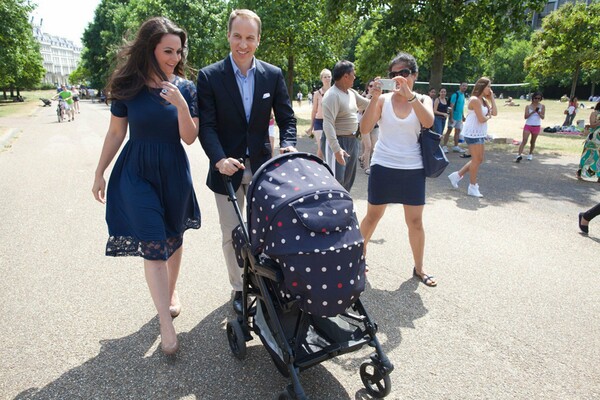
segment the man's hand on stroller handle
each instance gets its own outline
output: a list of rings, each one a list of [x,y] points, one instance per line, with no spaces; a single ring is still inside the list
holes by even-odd
[[[245,169],[244,162],[243,164],[243,159],[227,158],[223,158],[216,163],[216,167],[220,173],[224,175],[231,176],[241,169]]]
[[[287,146],[289,147],[280,148],[279,153],[280,151],[280,154],[288,153],[293,152],[298,152],[298,150],[293,146]]]

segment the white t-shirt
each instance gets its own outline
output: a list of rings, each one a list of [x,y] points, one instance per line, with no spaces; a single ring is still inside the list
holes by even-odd
[[[376,164],[387,168],[413,170],[423,168],[422,156],[420,146],[418,140],[421,128],[421,125],[413,109],[406,118],[402,119],[395,114],[391,100],[393,93],[386,93],[381,96],[384,100],[381,117],[378,123],[379,127],[379,138],[375,146],[373,155],[371,159],[371,165]]]

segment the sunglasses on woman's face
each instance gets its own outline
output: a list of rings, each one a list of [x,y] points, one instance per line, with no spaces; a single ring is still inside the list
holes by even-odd
[[[406,78],[413,73],[412,72],[410,69],[406,68],[398,71],[391,71],[388,73],[388,77],[391,78],[393,78],[397,76],[401,76],[405,78]]]
[[[539,97],[534,97],[533,100],[540,100],[543,98]]]

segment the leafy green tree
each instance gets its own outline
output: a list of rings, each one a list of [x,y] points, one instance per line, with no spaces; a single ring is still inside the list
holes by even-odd
[[[216,61],[226,55],[226,19],[228,15],[228,9],[226,0],[207,0],[190,2],[186,0],[102,0],[96,11],[94,21],[89,25],[84,34],[83,42],[86,48],[82,56],[84,66],[90,73],[92,86],[98,88],[104,87],[111,72],[115,65],[115,57],[119,49],[123,44],[132,39],[142,22],[153,16],[165,16],[188,32],[188,65],[195,69]],[[188,77],[193,80],[193,75]]]
[[[110,71],[112,62],[118,48],[122,42],[122,37],[124,32],[122,27],[117,27],[114,22],[117,15],[123,13],[126,6],[130,0],[102,0],[95,11],[94,19],[87,27],[84,32],[82,41],[84,46],[81,62],[82,66],[90,72],[90,83],[93,88],[100,89],[105,87]]]
[[[10,89],[12,94],[14,88],[19,96],[19,88],[36,86],[41,80],[44,73],[43,62],[38,45],[33,36],[32,28],[28,20],[28,15],[35,8],[27,0],[0,0],[0,86],[4,91],[4,98],[7,99],[6,90]]]
[[[525,39],[521,39],[511,36],[504,39],[504,42],[501,47],[497,48],[485,62],[485,75],[492,77],[495,82],[508,83],[519,83],[527,81],[527,73],[523,67],[525,58],[532,53],[531,41]]]
[[[226,24],[230,9],[225,0],[208,0],[191,2],[187,0],[130,0],[129,3],[115,19],[116,25],[121,27],[122,32],[126,32],[126,38],[130,40],[144,20],[156,16],[163,16],[171,20],[188,33],[188,65],[194,70],[224,58],[228,47],[226,39]]]
[[[343,13],[349,13],[357,16],[366,15],[375,19],[370,41],[361,41],[361,65],[381,64],[381,59],[389,60],[400,50],[408,51],[414,54],[423,66],[430,71],[430,86],[439,87],[442,81],[444,65],[449,65],[457,61],[466,46],[470,45],[475,54],[488,54],[500,45],[507,32],[518,32],[526,29],[526,12],[541,9],[546,2],[545,0],[506,0],[502,1],[490,0],[467,1],[461,0],[360,0],[353,2],[341,2],[334,0],[328,0],[328,12],[334,18]]]
[[[82,84],[87,85],[90,80],[91,76],[90,71],[82,64],[84,63],[79,63],[76,69],[69,74],[69,83],[72,85]]]
[[[328,20],[326,12],[326,0],[282,0],[275,2],[268,0],[240,0],[232,2],[234,8],[247,8],[252,10],[260,16],[262,23],[262,31],[258,57],[268,62],[281,67],[286,72],[286,83],[291,97],[294,80],[313,82],[323,68],[330,68],[343,56],[356,31],[356,21],[348,15],[334,21]]]
[[[597,28],[600,24],[600,3],[594,2],[589,5],[584,3],[566,4],[544,18],[542,25],[542,29],[534,33],[532,37],[532,44],[533,50],[530,56],[525,59],[525,66],[532,78],[540,77],[545,78],[563,76],[567,75],[571,77],[571,96],[573,96],[582,70],[591,70],[600,68],[600,38],[597,33]]]

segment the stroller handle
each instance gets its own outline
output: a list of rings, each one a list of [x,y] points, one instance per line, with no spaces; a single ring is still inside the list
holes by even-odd
[[[233,185],[231,176],[223,174],[221,174],[227,193],[228,199],[232,204],[237,217],[245,239],[246,243],[250,243],[250,240],[246,225],[243,218],[239,205],[237,201],[237,197]],[[241,158],[237,160],[243,164],[244,160]]]

